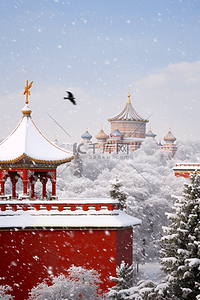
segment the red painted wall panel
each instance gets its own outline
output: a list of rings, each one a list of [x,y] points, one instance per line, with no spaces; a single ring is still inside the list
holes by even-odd
[[[7,284],[11,286],[14,290],[15,300],[27,299],[28,292],[31,288],[41,282],[51,274],[56,276],[62,273],[66,273],[66,271],[72,264],[85,267],[89,269],[93,268],[101,273],[103,282],[101,288],[105,291],[114,284],[109,279],[109,275],[115,275],[116,263],[119,265],[122,259],[130,263],[132,260],[131,244],[129,235],[132,233],[132,229],[128,230],[121,231],[111,230],[55,230],[27,230],[5,231],[0,231],[0,285]]]
[[[122,260],[123,261],[124,261],[130,265],[132,264],[133,252],[132,253],[133,245],[133,238],[132,236],[133,232],[132,228],[126,228],[128,229],[118,230],[116,233],[116,247],[117,251],[116,256],[116,265],[119,266]]]
[[[180,172],[176,171],[175,172],[175,176],[178,177],[190,178],[191,173],[186,171],[181,172],[180,170]]]

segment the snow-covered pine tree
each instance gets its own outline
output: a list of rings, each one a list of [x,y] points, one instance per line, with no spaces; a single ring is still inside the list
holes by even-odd
[[[181,299],[196,300],[196,298],[200,293],[200,176],[195,172],[191,177],[190,183],[185,186],[183,197],[177,198],[174,205],[175,213],[173,214],[167,213],[167,217],[172,220],[171,226],[164,228],[167,233],[167,235],[161,238],[161,260],[162,268],[167,275],[167,281],[170,282],[171,294],[171,299]]]
[[[122,211],[126,206],[127,193],[123,191],[121,187],[124,185],[119,181],[119,180],[117,176],[116,175],[115,181],[111,183],[111,188],[109,192],[110,193],[110,197],[119,201],[119,207]]]
[[[110,276],[110,279],[115,282],[116,282],[116,285],[110,289],[110,290],[107,295],[108,295],[108,298],[110,298],[114,300],[117,299],[125,299],[124,297],[128,296],[128,293],[127,295],[126,290],[130,288],[133,284],[134,276],[135,269],[134,269],[133,265],[126,264],[123,260],[120,265],[121,266],[117,266],[116,271],[116,277],[114,277]]]
[[[69,300],[73,300],[77,299],[86,300],[102,299],[101,292],[99,289],[99,285],[101,281],[100,278],[100,274],[93,269],[89,270],[79,267],[73,266],[68,269],[68,277],[62,274],[56,277],[52,276],[52,285],[47,284],[47,280],[45,280],[32,289],[29,294],[29,300],[60,300],[64,299]]]

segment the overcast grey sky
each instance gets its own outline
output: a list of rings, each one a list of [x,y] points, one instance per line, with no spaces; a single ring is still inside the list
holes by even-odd
[[[33,82],[30,99],[30,107],[33,111],[32,116],[33,120],[40,129],[50,140],[54,140],[56,133],[59,142],[79,142],[88,125],[89,132],[94,136],[99,132],[102,122],[105,133],[110,133],[110,125],[107,119],[120,112],[126,103],[129,85],[131,93],[131,101],[134,108],[143,118],[148,118],[152,114],[150,121],[153,132],[157,134],[157,141],[166,135],[171,124],[172,133],[179,139],[199,139],[200,89],[200,60],[199,56],[200,42],[199,38],[200,26],[200,1],[190,0],[115,0],[103,1],[95,0],[37,0],[33,1],[27,0],[0,0],[0,30],[1,34],[0,45],[0,102],[1,106],[0,115],[0,139],[5,138],[17,125],[22,115],[21,110],[24,105],[23,89],[27,79]],[[71,90],[76,98],[77,106],[62,100],[66,90]],[[48,112],[72,137],[68,137],[49,117]]]

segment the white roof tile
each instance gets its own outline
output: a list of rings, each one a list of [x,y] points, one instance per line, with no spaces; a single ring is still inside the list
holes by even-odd
[[[41,133],[32,120],[29,114],[25,115],[25,110],[23,109],[24,116],[22,118],[20,122],[13,132],[5,139],[1,142],[0,147],[0,163],[5,162],[13,162],[18,160],[22,157],[25,156],[29,158],[34,161],[60,162],[69,160],[73,158],[73,154],[58,147],[52,143]]]

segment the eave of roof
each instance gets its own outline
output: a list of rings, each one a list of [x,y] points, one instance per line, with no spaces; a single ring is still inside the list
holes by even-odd
[[[91,139],[92,137],[92,136],[87,130],[82,136],[81,134],[81,138],[86,138]]]
[[[34,123],[29,115],[24,115],[19,123],[12,133],[5,139],[4,139],[0,145],[0,164],[7,163],[13,163],[18,161],[24,157],[36,162],[43,163],[54,163],[58,164],[63,163],[69,161],[75,157],[72,153],[58,147],[54,144],[49,141],[39,130]]]

